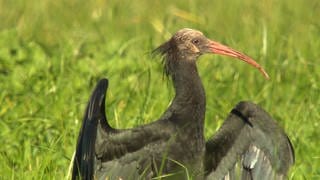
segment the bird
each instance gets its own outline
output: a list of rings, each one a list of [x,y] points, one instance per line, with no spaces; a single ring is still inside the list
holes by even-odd
[[[198,72],[196,63],[200,56],[207,53],[224,55],[239,59],[251,65],[259,70],[265,78],[269,78],[268,74],[258,63],[248,56],[223,44],[209,39],[200,31],[188,28],[184,28],[179,30],[168,40],[153,51],[162,58],[164,73],[172,80],[175,92],[175,96],[168,107],[160,117],[150,123],[127,129],[115,129],[108,122],[105,110],[106,93],[109,83],[108,79],[104,78],[98,82],[89,100],[79,134],[73,161],[72,179],[151,179],[155,178],[172,179],[206,179],[210,180],[221,179],[286,179],[290,168],[294,163],[295,159],[293,146],[285,132],[265,110],[253,102],[247,101],[242,101],[235,105],[221,126],[213,136],[206,141],[204,134],[204,126],[206,107],[206,97],[204,88]]]

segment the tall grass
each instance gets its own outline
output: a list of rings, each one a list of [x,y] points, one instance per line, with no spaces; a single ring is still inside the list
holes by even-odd
[[[107,114],[112,125],[117,128],[129,128],[150,122],[158,118],[169,103],[174,94],[171,85],[162,75],[162,66],[158,59],[151,60],[150,51],[168,38],[177,30],[184,27],[199,29],[209,37],[242,51],[251,56],[264,66],[272,78],[267,82],[257,71],[242,63],[225,57],[203,56],[198,64],[199,70],[207,93],[206,137],[210,137],[218,128],[234,105],[241,100],[250,100],[258,103],[270,113],[286,131],[293,143],[296,153],[296,164],[291,170],[290,179],[320,179],[320,133],[319,128],[320,108],[320,2],[315,0],[275,1],[234,0],[228,1],[168,1],[152,1],[142,0],[138,2],[126,0],[118,1],[91,1],[78,0],[64,1],[60,0],[26,1],[20,0],[14,1],[0,0],[0,139],[2,143],[0,147],[0,179],[57,179],[66,178],[69,164],[73,153],[85,106],[91,91],[98,79],[106,77],[111,81],[107,97]]]

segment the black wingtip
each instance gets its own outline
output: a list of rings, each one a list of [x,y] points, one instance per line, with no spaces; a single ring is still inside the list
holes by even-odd
[[[93,168],[95,148],[95,143],[97,131],[97,128],[99,121],[102,121],[108,126],[105,115],[105,99],[106,91],[108,87],[108,79],[101,79],[97,84],[92,94],[86,109],[86,112],[84,116],[83,123],[81,129],[79,133],[75,156],[73,164],[72,177],[73,180],[78,179],[93,179],[93,173],[94,169]]]
[[[292,166],[295,162],[295,151],[292,143],[288,136],[286,136],[289,148],[290,156],[291,160],[291,164]]]
[[[105,116],[105,97],[108,86],[108,80],[106,79],[101,79],[97,84],[92,94],[89,102],[87,106],[86,113],[84,118],[91,119],[97,118],[103,116]]]

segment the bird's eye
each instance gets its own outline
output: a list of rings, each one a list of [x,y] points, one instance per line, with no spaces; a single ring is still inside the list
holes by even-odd
[[[198,45],[200,41],[198,40],[200,39],[196,39],[192,40],[192,43],[196,45]]]

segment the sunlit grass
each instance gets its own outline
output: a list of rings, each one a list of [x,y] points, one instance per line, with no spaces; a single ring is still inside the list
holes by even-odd
[[[200,59],[198,66],[207,93],[206,137],[210,137],[219,127],[233,106],[242,100],[250,100],[258,103],[272,115],[287,132],[295,148],[296,162],[290,173],[290,179],[318,179],[320,175],[320,133],[319,128],[320,110],[320,52],[320,3],[316,1],[258,1],[192,1],[142,1],[136,2],[127,0],[121,1],[47,1],[2,1],[0,4],[0,136],[2,144],[0,148],[0,179],[59,179],[67,177],[68,169],[75,145],[86,103],[92,90],[99,79],[105,77],[109,78],[110,84],[107,97],[106,111],[111,124],[118,128],[128,128],[156,120],[166,108],[174,94],[170,83],[163,77],[160,59],[153,59],[150,55],[151,50],[171,36],[173,32],[184,27],[196,28],[202,31],[209,37],[242,51],[251,56],[264,66],[271,78],[268,82],[258,71],[241,62],[229,58],[207,55]]]

